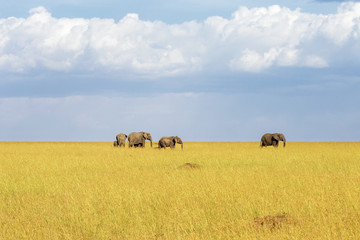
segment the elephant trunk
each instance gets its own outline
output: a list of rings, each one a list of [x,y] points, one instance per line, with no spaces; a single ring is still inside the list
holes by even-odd
[[[183,149],[183,143],[181,143],[181,149]]]
[[[152,148],[152,138],[150,138],[150,144]]]
[[[284,135],[282,135],[283,147],[287,146],[286,145],[286,139]]]

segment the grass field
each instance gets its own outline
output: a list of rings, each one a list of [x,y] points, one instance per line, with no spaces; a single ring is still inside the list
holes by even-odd
[[[189,239],[360,239],[360,143],[304,143],[288,142],[286,148],[259,148],[259,143],[184,143],[184,149],[166,150],[151,149],[148,144],[145,149],[114,148],[111,143],[41,143],[31,142],[27,143],[1,142],[0,147],[0,239]]]

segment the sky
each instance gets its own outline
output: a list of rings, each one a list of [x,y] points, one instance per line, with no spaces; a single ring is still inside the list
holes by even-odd
[[[360,2],[307,0],[295,1],[270,0],[256,1],[245,0],[149,1],[82,0],[74,1],[16,0],[12,1],[0,0],[0,141],[114,141],[117,133],[129,133],[135,131],[150,132],[155,142],[163,136],[179,136],[185,141],[260,141],[261,135],[268,132],[283,132],[288,141],[360,141]]]

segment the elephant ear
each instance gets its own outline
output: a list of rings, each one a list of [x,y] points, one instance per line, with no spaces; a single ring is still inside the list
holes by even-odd
[[[277,134],[273,134],[272,136],[275,140],[280,141],[280,139],[278,135]]]
[[[150,135],[149,137],[150,134],[146,132],[143,132],[143,137],[148,140],[150,139]]]

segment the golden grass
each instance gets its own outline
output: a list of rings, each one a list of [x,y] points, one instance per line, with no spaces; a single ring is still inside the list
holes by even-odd
[[[2,142],[0,146],[0,239],[208,239],[360,239],[360,143],[303,143],[289,142],[286,148],[259,148],[259,143],[184,143],[184,149],[166,150],[151,149],[148,144],[145,149],[114,148],[111,143],[28,143]],[[197,164],[189,168],[185,163]]]

